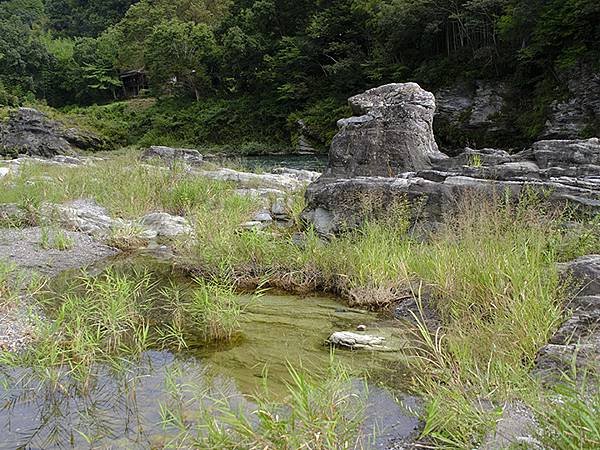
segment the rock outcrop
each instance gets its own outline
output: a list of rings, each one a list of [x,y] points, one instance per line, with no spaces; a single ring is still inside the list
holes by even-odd
[[[551,111],[547,120],[541,137],[553,139],[577,138],[590,131],[600,132],[600,78],[600,74],[587,65],[579,65],[562,73],[560,77],[567,88],[568,93],[564,99],[551,102]],[[595,124],[596,129],[591,131]]]
[[[177,162],[179,162],[193,166],[201,166],[204,162],[203,157],[196,149],[175,148],[160,146],[152,146],[142,152],[141,159],[144,160],[157,160],[171,165]]]
[[[80,150],[101,150],[106,144],[101,138],[90,132],[74,128],[68,128],[56,121],[50,119],[43,113],[33,108],[19,108],[11,113],[8,120],[5,124],[0,124],[0,156],[16,156],[20,154],[49,158],[58,155],[71,155]]]
[[[442,145],[452,148],[460,147],[468,142],[480,145],[493,145],[504,140],[505,136],[511,132],[510,127],[502,116],[503,110],[506,106],[509,93],[508,87],[503,83],[495,83],[483,81],[477,81],[473,84],[461,83],[437,91],[435,96],[437,105],[434,123],[434,129]]]
[[[375,127],[377,139],[369,139],[371,126],[363,132],[359,123],[349,130],[347,120],[340,122],[341,130],[332,143],[329,167],[319,180],[308,187],[306,197],[308,205],[302,216],[315,227],[319,233],[326,235],[357,226],[367,216],[379,216],[387,213],[393,205],[408,201],[413,207],[414,218],[423,221],[441,221],[444,215],[452,213],[460,199],[469,193],[508,195],[516,198],[526,189],[530,189],[555,202],[567,202],[592,211],[600,211],[600,141],[596,138],[585,140],[541,141],[524,151],[511,156],[506,151],[490,149],[478,150],[468,149],[457,157],[449,158],[438,151],[428,126],[416,127],[416,123],[430,123],[433,96],[415,90],[419,87],[411,83],[407,89],[405,85],[384,85],[384,99],[394,98],[394,108],[376,108],[382,101],[377,90],[368,91],[353,102],[365,105],[363,110],[376,111],[377,118],[354,118],[349,121],[391,123],[401,126],[407,122],[404,118],[411,116],[408,126],[411,134],[402,145],[396,137],[407,135],[393,129],[390,140],[380,136],[386,134],[386,127]],[[402,121],[386,115],[400,115]]]
[[[137,220],[128,220],[111,217],[107,209],[98,204],[94,200],[86,199],[80,199],[62,204],[46,204],[41,207],[40,218],[44,221],[54,222],[67,229],[85,233],[100,239],[107,239],[113,233],[125,230],[132,232],[142,239],[150,240],[159,238],[167,240],[182,236],[192,236],[193,228],[186,218],[179,216],[174,216],[164,212],[150,213]]]
[[[325,177],[385,176],[390,177],[408,171],[431,169],[437,160],[447,158],[438,149],[433,133],[433,117],[435,110],[435,101],[432,94],[422,89],[415,83],[385,85],[365,92],[349,99],[349,104],[355,116],[338,121],[339,133],[334,137],[331,147],[329,164]]]
[[[588,255],[566,264],[561,265],[561,269],[564,275],[577,284],[580,292],[567,306],[571,313],[570,317],[566,320],[550,340],[540,351],[537,358],[535,372],[546,379],[551,379],[558,376],[562,373],[569,373],[573,366],[577,367],[582,374],[586,370],[600,371],[600,255]]]
[[[385,349],[384,342],[385,344],[385,338],[378,336],[374,336],[365,334],[361,334],[345,331],[338,332],[335,332],[329,337],[328,342],[332,345],[352,349],[369,349],[373,350],[380,349]]]
[[[321,174],[314,172],[304,170],[288,169],[275,169],[270,173],[264,173],[260,174],[238,171],[226,168],[222,168],[217,170],[198,172],[198,175],[218,181],[224,181],[233,183],[239,186],[240,194],[244,194],[260,196],[262,188],[266,194],[283,194],[289,191],[295,191],[304,188],[310,183],[316,180]]]

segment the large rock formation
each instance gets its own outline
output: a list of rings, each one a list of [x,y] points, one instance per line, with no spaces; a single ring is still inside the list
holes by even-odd
[[[43,113],[35,109],[29,108],[19,108],[11,113],[7,122],[0,125],[0,156],[15,156],[23,154],[48,158],[58,155],[67,155],[74,154],[79,150],[99,150],[103,148],[105,143],[101,138],[90,132],[74,128],[67,128],[57,121],[51,120]]]
[[[435,101],[432,94],[422,89],[415,83],[384,85],[348,99],[355,116],[337,121],[340,131],[334,138],[331,148],[329,165],[325,177],[394,176],[404,172],[431,168],[437,160],[447,158],[438,149],[434,138],[432,125],[435,108]]]
[[[585,140],[537,142],[529,149],[515,155],[500,150],[486,149],[480,151],[469,149],[457,157],[449,158],[437,151],[430,127],[434,97],[411,83],[407,85],[396,84],[369,91],[351,100],[353,104],[365,105],[358,112],[376,111],[375,115],[343,120],[340,124],[341,129],[332,144],[329,168],[319,180],[308,187],[306,197],[308,205],[302,216],[322,234],[327,235],[359,224],[366,215],[375,216],[386,214],[394,204],[407,201],[412,205],[415,218],[428,221],[440,221],[446,213],[451,213],[460,199],[467,193],[475,192],[487,195],[508,193],[516,199],[526,187],[538,192],[553,201],[571,203],[587,209],[600,211],[600,141],[596,138]],[[409,133],[382,124],[392,124],[398,127],[406,125]],[[390,102],[386,99],[393,99],[394,107],[387,107]]]
[[[511,133],[511,128],[503,116],[503,111],[506,107],[509,90],[507,84],[495,82],[477,81],[472,84],[460,83],[438,90],[435,96],[437,105],[434,123],[434,129],[442,145],[452,148],[459,147],[467,142],[482,145],[494,145],[505,141],[510,134],[514,142],[514,133]]]
[[[558,75],[568,90],[567,95],[560,100],[552,101],[550,113],[541,137],[555,139],[576,138],[591,131],[599,132],[600,122],[600,74],[587,65],[578,65]]]

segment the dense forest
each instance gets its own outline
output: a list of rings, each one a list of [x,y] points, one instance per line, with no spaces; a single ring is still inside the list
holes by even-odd
[[[544,120],[544,111],[564,86],[560,74],[576,64],[588,64],[596,70],[600,60],[600,3],[596,0],[115,0],[0,0],[0,106],[41,102],[66,111],[80,111],[91,105],[111,105],[86,109],[86,113],[111,124],[106,131],[123,144],[145,142],[236,145],[250,147],[254,145],[288,146],[295,138],[299,118],[306,123],[315,142],[325,147],[335,131],[335,120],[347,113],[344,109],[347,97],[364,89],[389,82],[416,81],[431,91],[462,80],[502,80],[510,83],[518,100],[512,119],[517,134],[523,138],[534,137]],[[143,70],[149,84],[140,95],[146,101],[125,102],[121,75],[130,70]]]

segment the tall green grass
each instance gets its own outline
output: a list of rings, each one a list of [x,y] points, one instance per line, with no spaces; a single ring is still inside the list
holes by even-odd
[[[539,439],[546,448],[560,450],[570,450],[595,449],[600,448],[600,393],[598,389],[597,373],[592,379],[595,384],[591,386],[585,383],[579,385],[569,380],[554,387],[549,394],[545,395],[541,403],[537,408],[537,419],[540,424]]]
[[[32,163],[20,165],[18,174],[6,177],[0,181],[0,203],[16,203],[35,213],[43,202],[59,203],[80,198],[91,198],[107,208],[115,216],[126,218],[137,218],[146,213],[154,211],[164,211],[174,214],[186,214],[197,208],[209,211],[218,207],[227,199],[234,196],[234,188],[231,184],[207,179],[191,175],[181,166],[176,165],[170,169],[143,163],[137,160],[139,153],[134,151],[126,151],[103,161],[97,161],[94,165],[71,167],[66,167]],[[246,198],[246,203],[253,203]]]
[[[134,360],[151,348],[180,348],[208,341],[230,339],[238,329],[237,319],[241,311],[235,299],[232,287],[223,283],[200,280],[186,292],[175,296],[171,290],[162,290],[157,287],[157,280],[147,271],[125,275],[110,269],[98,276],[83,275],[73,282],[61,287],[60,293],[37,296],[38,308],[45,312],[46,318],[35,314],[35,341],[25,352],[17,354],[6,352],[0,352],[0,362],[12,367],[19,366],[31,367],[36,375],[46,379],[66,375],[85,386],[102,366],[118,366],[123,358]]]
[[[163,427],[170,437],[165,443],[166,448],[197,448],[218,450],[251,449],[295,450],[300,449],[327,450],[360,449],[366,441],[366,436],[360,436],[361,426],[365,418],[366,388],[360,393],[353,384],[348,371],[338,364],[333,364],[326,375],[318,378],[310,376],[302,369],[289,368],[291,381],[287,385],[287,396],[284,402],[272,402],[267,390],[249,398],[249,403],[224,394],[217,396],[206,388],[191,384],[182,385],[176,381],[177,373],[171,373],[167,380],[167,387],[171,399],[160,406]]]

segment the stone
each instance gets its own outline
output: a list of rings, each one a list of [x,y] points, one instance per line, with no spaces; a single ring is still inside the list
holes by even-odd
[[[366,217],[376,218],[386,215],[394,206],[408,202],[414,221],[429,223],[441,222],[444,216],[453,213],[462,198],[475,195],[500,197],[506,195],[516,199],[526,190],[536,192],[553,203],[573,205],[585,212],[600,213],[600,141],[596,138],[581,140],[539,141],[515,156],[501,150],[490,149],[476,150],[468,148],[462,154],[452,158],[430,158],[429,168],[405,171],[391,176],[378,172],[379,176],[364,176],[375,166],[368,161],[385,159],[385,140],[376,141],[372,147],[365,146],[365,137],[359,133],[353,136],[343,129],[339,132],[348,150],[344,154],[348,159],[345,166],[340,166],[335,140],[332,146],[329,166],[323,176],[307,187],[306,194],[307,207],[301,217],[322,235],[326,236],[359,226]],[[414,138],[416,142],[430,141],[431,135],[427,127],[409,129],[424,135]],[[404,109],[378,109],[379,113],[404,116]],[[414,100],[411,95],[405,95],[404,104],[415,101],[417,110],[423,101],[421,97]],[[399,160],[391,166],[399,168],[404,166],[403,154],[393,154]],[[391,123],[400,123],[392,117],[382,116],[378,120]],[[365,108],[370,111],[373,106],[369,103]],[[421,160],[428,157],[421,154]]]
[[[511,448],[544,449],[543,445],[535,438],[539,425],[535,417],[534,411],[527,405],[519,401],[504,404],[502,408],[502,414],[496,426],[495,432],[487,435],[478,449],[481,450],[503,450]]]
[[[232,182],[245,189],[251,189],[258,193],[262,189],[270,189],[282,193],[301,190],[317,178],[320,174],[313,172],[301,170],[287,169],[274,170],[273,173],[266,173],[260,174],[238,171],[226,168],[222,168],[214,171],[200,171],[197,175],[220,181]]]
[[[0,167],[0,179],[4,178],[6,176],[10,173],[10,168],[6,167]]]
[[[546,139],[576,139],[585,134],[600,135],[600,111],[600,75],[591,65],[579,64],[560,73],[559,78],[569,91],[565,99],[552,101],[551,110],[540,137]]]
[[[561,373],[568,372],[574,365],[579,369],[600,370],[600,255],[587,255],[568,263],[562,264],[558,267],[565,278],[572,281],[580,288],[579,295],[566,305],[571,314],[552,337],[547,345],[540,349],[537,358],[534,372],[544,379],[558,377]]]
[[[253,218],[253,221],[264,222],[272,222],[273,218],[272,217],[268,211],[260,211],[255,214]]]
[[[27,214],[25,210],[18,205],[13,203],[6,204],[0,204],[0,227],[13,226],[20,226],[29,222]]]
[[[600,255],[586,255],[568,263],[559,264],[559,268],[563,275],[572,279],[580,287],[579,296],[595,295],[600,295]]]
[[[241,228],[248,230],[256,231],[260,231],[265,229],[268,225],[269,224],[264,222],[258,221],[249,221],[242,224],[241,223]]]
[[[80,159],[75,157],[63,155],[56,155],[49,161],[60,164],[74,166],[78,166],[83,164],[83,161]]]
[[[97,236],[106,236],[116,224],[115,220],[111,218],[106,208],[102,207],[93,200],[89,199],[80,199],[61,205],[51,204],[43,205],[40,211],[43,220],[52,222],[56,220],[64,227],[74,230]]]
[[[139,222],[145,229],[150,231],[158,237],[171,238],[183,235],[192,235],[194,231],[188,220],[180,216],[175,216],[162,212],[158,212],[148,214],[141,218]]]
[[[316,153],[317,151],[316,147],[321,147],[323,144],[322,140],[316,132],[312,131],[310,127],[301,119],[296,122],[297,134],[298,132],[297,141],[297,149],[299,154],[305,154]]]
[[[152,146],[142,152],[141,159],[145,161],[152,160],[158,160],[171,165],[178,161],[193,166],[200,166],[204,164],[204,160],[202,155],[198,151],[194,149],[178,148],[174,148],[162,146]]]
[[[385,349],[384,345],[385,339],[382,337],[356,333],[345,331],[340,332],[335,332],[329,337],[328,341],[331,345],[343,347],[351,349]]]
[[[366,325],[362,325],[362,324],[357,326],[357,331],[362,332],[366,331],[367,328]]]
[[[278,219],[287,219],[289,216],[289,208],[284,198],[278,196],[272,204],[270,209],[273,216]]]
[[[0,124],[0,155],[10,156],[14,157],[20,154],[50,158],[56,155],[72,155],[81,150],[102,150],[105,146],[104,140],[92,133],[84,130],[73,128],[67,128],[62,124],[47,117],[44,113],[32,108],[19,108],[10,113],[8,121],[4,124]]]
[[[531,148],[532,155],[536,163],[540,168],[545,169],[553,167],[569,167],[580,166],[589,167],[589,175],[600,175],[599,169],[600,163],[600,139],[596,138],[592,138],[584,140],[545,140],[534,143]]]
[[[330,178],[372,176],[392,177],[404,172],[433,168],[433,162],[448,157],[439,151],[433,135],[433,116],[435,109],[435,100],[432,93],[423,90],[417,83],[395,83],[372,89],[350,98],[348,102],[355,116],[338,121],[339,132],[332,141],[329,157],[329,165],[323,177]]]
[[[512,158],[510,154],[504,150],[488,148],[480,149],[473,149],[466,147],[464,151],[455,157],[439,161],[436,165],[437,168],[453,168],[463,166],[469,166],[473,167],[482,166],[492,166],[512,162]]]

